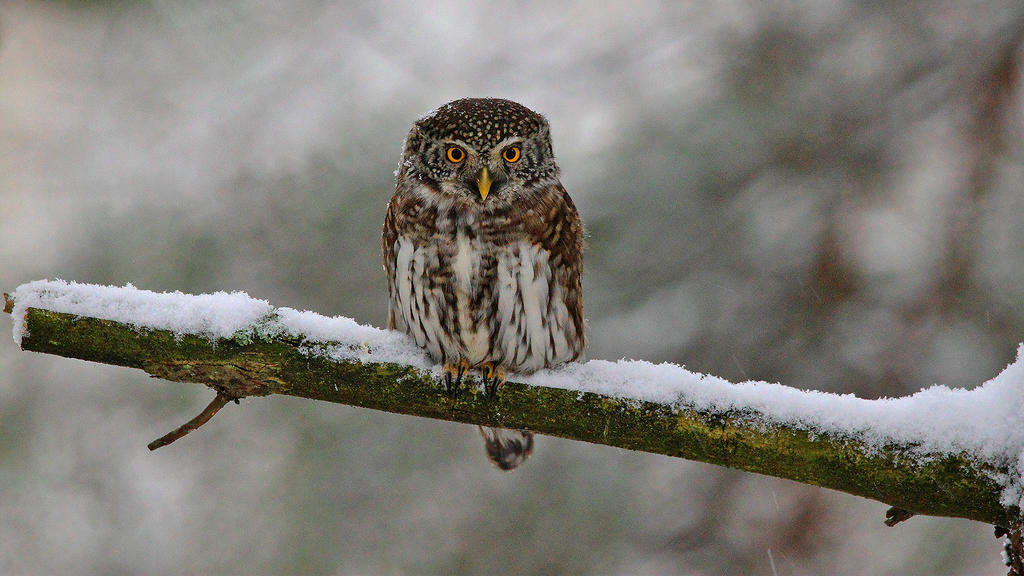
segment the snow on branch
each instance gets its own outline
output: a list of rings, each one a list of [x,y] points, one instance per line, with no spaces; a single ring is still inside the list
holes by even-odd
[[[459,422],[529,429],[550,435],[708,462],[848,492],[893,505],[896,521],[913,513],[968,518],[1002,526],[1019,525],[1024,446],[1024,345],[1016,361],[993,379],[971,390],[934,386],[907,397],[875,400],[798,389],[762,382],[732,383],[671,364],[594,360],[517,378],[514,374],[496,399],[472,387],[456,397],[445,395],[438,368],[404,335],[359,324],[350,319],[275,307],[240,292],[192,295],[57,281],[36,281],[18,287],[6,309],[12,314],[14,339],[23,349],[142,369],[163,379],[204,383],[218,391],[215,411],[229,398],[278,393]]]

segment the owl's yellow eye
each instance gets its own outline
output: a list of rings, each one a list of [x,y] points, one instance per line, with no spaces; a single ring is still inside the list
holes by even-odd
[[[521,155],[521,149],[517,146],[512,146],[505,149],[502,155],[505,161],[510,163],[514,163],[519,160]]]
[[[447,150],[446,154],[449,161],[453,163],[459,163],[465,159],[466,155],[465,151],[461,147],[457,146],[450,146]]]

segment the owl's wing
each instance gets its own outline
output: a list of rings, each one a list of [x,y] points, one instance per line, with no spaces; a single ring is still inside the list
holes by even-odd
[[[578,353],[582,353],[585,343],[584,320],[581,285],[582,257],[584,246],[584,233],[578,211],[566,190],[559,184],[552,187],[544,197],[541,209],[534,214],[535,221],[527,225],[534,242],[539,242],[549,254],[549,259],[555,271],[555,278],[561,285],[564,302],[579,337]]]
[[[396,329],[396,316],[397,312],[395,308],[396,272],[396,262],[394,250],[398,235],[397,223],[395,213],[396,198],[394,198],[389,202],[383,227],[382,238],[382,249],[383,267],[387,277],[389,298],[387,321],[386,325],[387,329]]]

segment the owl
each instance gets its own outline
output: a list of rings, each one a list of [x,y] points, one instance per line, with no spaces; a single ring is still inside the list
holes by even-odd
[[[388,205],[383,231],[382,251],[389,292],[388,327],[409,334],[436,362],[444,365],[444,382],[449,393],[457,394],[467,373],[478,374],[487,393],[496,395],[508,372],[527,373],[579,359],[585,346],[581,283],[583,229],[577,210],[560,181],[545,117],[511,100],[473,97],[450,102],[415,122],[405,141],[394,194]],[[502,470],[512,470],[531,454],[534,440],[530,431],[481,428],[489,458]]]

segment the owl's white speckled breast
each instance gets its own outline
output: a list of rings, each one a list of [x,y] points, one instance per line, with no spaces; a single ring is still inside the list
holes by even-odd
[[[495,204],[481,205],[443,194],[431,193],[419,185],[412,190],[429,208],[420,228],[410,227],[397,234],[393,248],[395,259],[391,312],[395,328],[409,333],[438,362],[453,363],[464,361],[473,367],[490,362],[508,371],[528,373],[578,358],[582,344],[556,268],[560,265],[542,243],[529,237],[521,219],[507,217],[507,209]]]
[[[473,305],[477,295],[481,250],[480,242],[460,230],[457,234],[452,268],[455,281],[455,289],[459,334],[465,349],[465,360],[473,365],[486,361],[490,347],[489,338],[489,323],[476,321]]]

